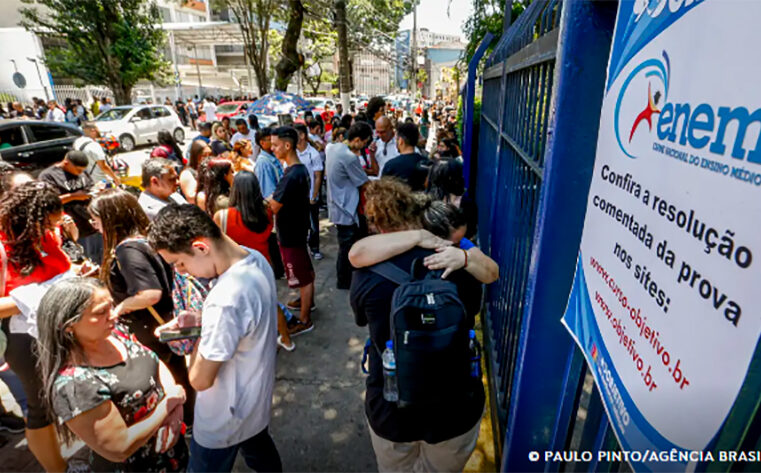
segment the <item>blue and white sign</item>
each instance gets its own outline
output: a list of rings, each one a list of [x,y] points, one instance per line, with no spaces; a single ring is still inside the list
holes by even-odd
[[[575,280],[563,321],[585,354],[622,449],[641,453],[668,451],[694,452],[710,450],[737,401],[758,345],[761,328],[761,238],[761,49],[761,28],[761,2],[702,0],[621,0],[608,70],[595,162]],[[680,462],[651,462],[645,454],[631,464],[636,471],[692,470],[696,457]]]

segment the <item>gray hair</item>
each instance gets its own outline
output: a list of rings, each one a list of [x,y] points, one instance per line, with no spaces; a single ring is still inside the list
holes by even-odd
[[[73,354],[78,357],[83,356],[82,349],[75,337],[68,329],[71,325],[79,321],[86,310],[91,304],[95,291],[103,286],[97,279],[79,277],[59,281],[52,286],[42,298],[37,312],[38,340],[37,347],[38,355],[37,370],[42,379],[44,404],[50,418],[56,418],[53,406],[53,398],[55,382],[59,372],[71,359]],[[65,425],[56,423],[58,432],[67,443],[74,437]]]
[[[151,178],[155,177],[160,180],[165,174],[169,173],[170,168],[174,167],[174,162],[164,158],[149,158],[142,163],[142,186],[147,189],[150,185]]]

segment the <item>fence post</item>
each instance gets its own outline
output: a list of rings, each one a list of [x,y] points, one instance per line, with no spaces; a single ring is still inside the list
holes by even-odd
[[[467,187],[471,188],[471,167],[473,135],[474,105],[475,97],[476,79],[478,64],[494,38],[493,34],[487,32],[485,36],[479,45],[469,63],[467,80],[465,88],[464,101],[463,105],[464,115],[463,145],[462,149],[463,155],[463,167],[464,179]]]
[[[608,58],[617,8],[617,2],[590,2],[586,0],[564,0],[561,18],[550,122],[545,157],[545,165],[530,267],[520,335],[520,348],[517,358],[503,452],[502,471],[556,471],[561,463],[544,462],[544,451],[564,448],[572,415],[573,402],[567,402],[568,382],[578,382],[582,365],[568,357],[574,357],[574,342],[560,322],[572,284],[594,160]]]

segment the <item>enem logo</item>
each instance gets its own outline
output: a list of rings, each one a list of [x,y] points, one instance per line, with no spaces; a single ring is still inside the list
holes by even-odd
[[[622,151],[630,158],[636,158],[635,150],[642,147],[637,146],[638,140],[634,140],[636,132],[647,125],[647,130],[652,131],[654,118],[663,112],[659,105],[667,101],[669,87],[670,65],[668,54],[664,50],[662,59],[649,59],[644,61],[632,70],[623,83],[616,102],[614,114],[614,125],[617,142]]]
[[[614,126],[617,143],[624,154],[633,160],[642,152],[652,148],[652,130],[656,129],[658,140],[666,141],[688,147],[695,151],[708,147],[708,152],[724,157],[731,145],[730,157],[761,165],[761,108],[748,108],[744,106],[714,106],[705,102],[694,106],[691,102],[668,102],[671,73],[669,55],[663,50],[662,59],[648,59],[636,66],[623,82],[616,103],[614,113]]]

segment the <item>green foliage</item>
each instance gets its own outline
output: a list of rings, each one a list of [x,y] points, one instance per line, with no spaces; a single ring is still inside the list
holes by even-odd
[[[338,39],[337,32],[331,30],[331,25],[326,17],[321,18],[310,18],[306,19],[302,34],[303,41],[301,51],[305,55],[304,72],[303,79],[311,89],[313,94],[317,94],[322,83],[332,83],[337,79],[329,76],[335,76],[336,75],[323,70],[322,66],[322,62],[331,57],[335,52]]]
[[[171,79],[170,65],[164,58],[161,50],[165,43],[165,36],[161,27],[161,15],[155,2],[143,0],[35,0],[21,0],[28,6],[21,9],[22,23],[25,28],[51,40],[52,46],[47,49],[45,60],[48,67],[54,75],[70,77],[87,84],[108,86],[113,91],[117,104],[130,103],[131,89],[141,78],[167,84]]]
[[[465,60],[465,64],[469,63],[479,45],[487,32],[491,32],[495,37],[485,56],[488,56],[503,32],[505,0],[472,0],[473,4],[473,13],[465,22],[464,29],[467,39],[468,45],[466,49]],[[514,0],[511,15],[511,22],[514,22],[517,18],[525,9],[530,4],[532,0]]]

